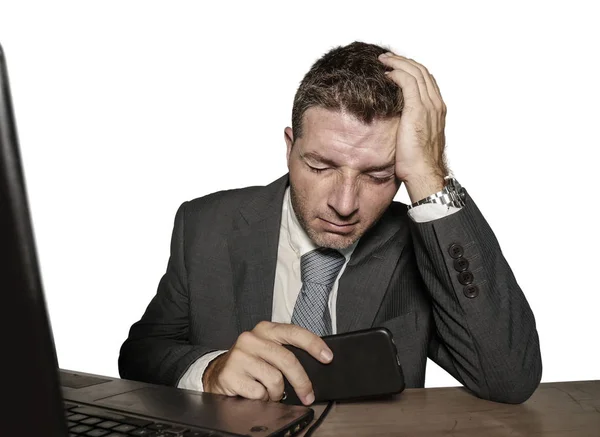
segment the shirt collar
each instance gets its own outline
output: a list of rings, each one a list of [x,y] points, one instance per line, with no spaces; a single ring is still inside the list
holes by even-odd
[[[319,247],[311,240],[306,232],[299,222],[292,205],[290,191],[290,187],[288,186],[284,195],[282,213],[282,225],[285,229],[285,234],[288,238],[289,244],[299,258],[303,255]],[[347,248],[337,250],[346,258],[346,262],[349,260],[358,243],[358,240]]]

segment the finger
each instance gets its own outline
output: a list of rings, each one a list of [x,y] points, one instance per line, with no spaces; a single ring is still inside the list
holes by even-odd
[[[386,73],[386,75],[392,79],[402,90],[402,94],[404,99],[404,103],[405,107],[416,108],[420,107],[422,108],[426,106],[422,99],[416,79],[412,74],[400,69],[395,69]]]
[[[440,97],[441,99],[441,92],[438,85],[436,80],[434,76],[432,74],[431,76],[432,82],[436,92]]]
[[[248,399],[268,401],[270,397],[268,392],[264,385],[254,379],[250,375],[243,374],[238,377],[234,384],[234,392],[238,395]]]
[[[404,61],[419,69],[425,81],[427,86],[427,90],[429,95],[432,100],[437,99],[441,99],[441,94],[439,94],[439,90],[434,83],[433,76],[425,66],[419,63],[413,59],[404,57],[399,55],[393,55],[402,61]]]
[[[439,87],[435,78],[432,74],[431,76],[432,80],[434,86],[436,90],[437,95],[440,97],[441,103],[441,108],[444,114],[445,114],[447,109],[442,97],[441,94]]]
[[[395,70],[401,70],[408,73],[414,77],[415,79],[420,98],[424,105],[429,106],[433,106],[431,100],[430,94],[428,90],[428,86],[427,81],[423,74],[422,70],[416,65],[410,62],[406,58],[397,56],[393,54],[384,54],[379,57],[380,61],[389,67]],[[403,93],[406,91],[402,88]]]
[[[430,73],[426,67],[412,59],[406,58],[402,56],[398,55],[390,54],[394,57],[397,58],[401,61],[404,61],[412,65],[420,70],[426,85],[427,92],[429,96],[430,100],[435,108],[445,114],[446,112],[446,106],[443,100],[441,93],[434,76]]]
[[[269,339],[262,338],[261,335],[266,335],[259,333],[251,337],[247,336],[243,337],[244,342],[238,342],[238,348],[247,355],[251,355],[268,363],[274,367],[286,377],[303,403],[308,404],[313,403],[314,397],[312,384],[306,372],[294,354],[289,350],[277,342]],[[277,394],[281,397],[276,387],[273,390],[273,396],[275,399]]]
[[[241,396],[250,399],[256,399],[269,400],[269,395],[266,388],[247,372],[246,367],[257,366],[253,362],[256,358],[248,354],[239,348],[234,346],[231,350],[224,355],[215,360],[218,360],[227,355],[225,362],[217,362],[218,367],[213,370],[214,379],[211,388],[211,392],[231,396]]]
[[[314,393],[313,386],[305,370],[295,355],[290,351],[282,346],[277,345],[282,349],[281,353],[268,357],[267,360],[274,360],[269,362],[279,369],[289,382],[298,396],[305,405],[311,404],[314,400]]]
[[[279,344],[287,344],[292,345],[304,350],[310,354],[316,359],[324,363],[329,363],[333,358],[333,354],[322,338],[308,330],[299,326],[292,324],[287,324],[271,323],[267,329],[261,330],[260,323],[258,326],[260,334],[265,339],[273,341]]]
[[[439,89],[434,83],[433,77],[426,68],[422,65],[411,59],[407,59],[407,61],[416,67],[420,69],[426,84],[427,93],[428,93],[430,100],[436,108],[440,108],[443,104],[443,100],[439,91]]]
[[[244,369],[247,375],[259,382],[267,389],[268,397],[271,401],[279,401],[283,397],[284,387],[284,383],[283,374],[269,363],[259,358],[253,357],[249,357],[244,363]]]

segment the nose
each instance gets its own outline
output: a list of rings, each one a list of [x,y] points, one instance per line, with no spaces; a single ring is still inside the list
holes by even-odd
[[[359,206],[358,197],[358,193],[356,185],[353,180],[346,179],[346,180],[338,182],[331,191],[328,200],[328,205],[335,210],[338,215],[342,217],[350,217],[357,211]]]

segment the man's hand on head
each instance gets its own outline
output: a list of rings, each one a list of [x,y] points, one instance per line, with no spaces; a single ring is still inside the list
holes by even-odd
[[[315,401],[312,384],[303,368],[293,353],[286,349],[283,344],[293,345],[304,350],[323,363],[329,363],[332,358],[332,352],[321,338],[313,333],[297,325],[268,322],[260,322],[253,330],[241,334],[232,348],[226,353],[216,358],[207,368],[203,377],[204,391],[231,396],[239,395],[245,398],[278,401],[282,399],[284,392],[284,376],[286,377],[303,403],[308,405]]]
[[[379,56],[379,60],[393,70],[386,73],[402,90],[404,101],[404,106],[398,129],[396,143],[396,162],[395,166],[397,179],[405,184],[412,203],[420,200],[442,189],[444,185],[444,178],[448,173],[446,166],[444,154],[445,142],[445,127],[446,107],[435,79],[424,66],[411,59],[388,52]]]

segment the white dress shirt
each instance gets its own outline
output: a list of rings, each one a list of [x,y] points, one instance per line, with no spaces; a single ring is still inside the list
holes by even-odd
[[[290,323],[297,298],[302,287],[300,262],[302,255],[319,248],[309,237],[301,226],[293,209],[288,187],[284,196],[282,211],[282,217],[279,238],[277,262],[275,277],[272,312],[272,321],[279,323]],[[338,282],[358,242],[358,241],[349,247],[338,251],[345,257],[345,261],[339,272],[331,290],[328,303],[332,324],[332,334],[336,334],[336,307]]]
[[[302,287],[300,268],[300,259],[302,255],[318,248],[312,241],[301,226],[293,209],[288,186],[284,195],[279,240],[272,309],[272,321],[279,323],[290,323],[296,301]],[[203,391],[202,377],[208,365],[214,359],[227,351],[219,350],[203,355],[191,365],[178,382],[177,387],[195,390]],[[444,217],[457,211],[461,208],[449,207],[438,204],[423,204],[409,210],[408,215],[416,222],[423,222],[430,221]],[[329,298],[328,304],[332,322],[332,333],[337,334],[336,317],[336,309],[338,282],[345,269],[358,242],[358,241],[348,248],[339,250],[346,259],[333,285]]]

